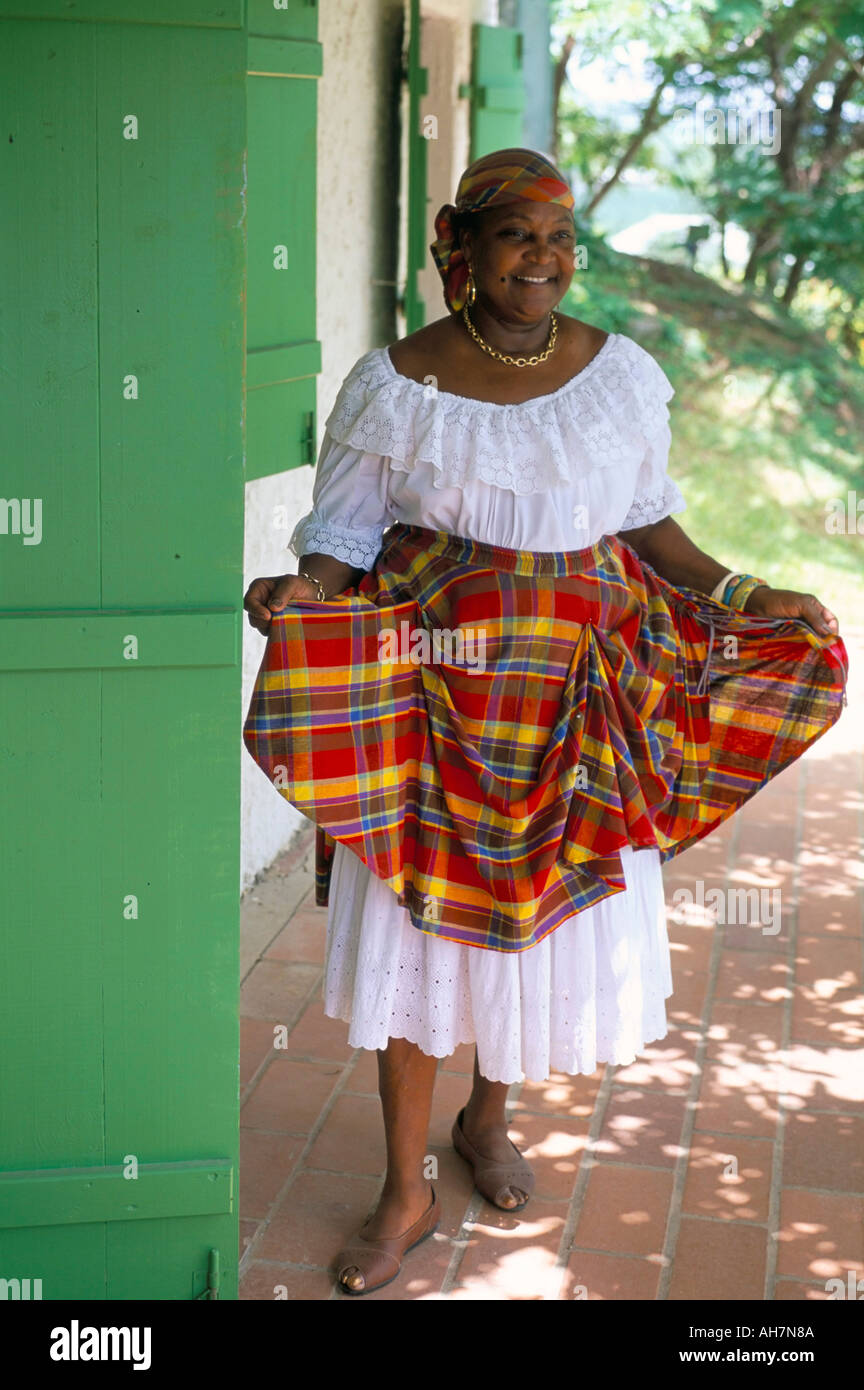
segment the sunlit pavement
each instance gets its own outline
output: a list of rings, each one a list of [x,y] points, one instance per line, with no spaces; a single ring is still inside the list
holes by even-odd
[[[511,1088],[511,1137],[533,1162],[537,1194],[518,1217],[499,1212],[474,1192],[468,1168],[450,1147],[450,1127],[469,1091],[474,1049],[466,1045],[439,1065],[428,1153],[436,1159],[443,1216],[438,1232],[406,1257],[399,1279],[366,1300],[652,1300],[656,1299],[793,1300],[838,1298],[864,1276],[864,1012],[862,1005],[862,829],[864,825],[864,629],[844,631],[851,662],[847,707],[837,725],[718,832],[664,867],[675,989],[667,1005],[670,1032],[630,1065]],[[280,858],[245,896],[243,908],[240,1219],[242,1299],[340,1299],[329,1266],[375,1205],[385,1162],[375,1054],[347,1047],[347,1025],[325,1017],[320,999],[327,909],[314,907],[311,829],[303,845]],[[274,1029],[283,1026],[287,1045],[274,1049]]]

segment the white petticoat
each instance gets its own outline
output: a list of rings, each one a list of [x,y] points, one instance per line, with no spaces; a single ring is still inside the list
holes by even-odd
[[[627,888],[566,920],[537,945],[516,954],[483,949],[436,938],[417,929],[391,889],[345,846],[335,845],[329,899],[324,998],[325,1014],[349,1022],[349,1046],[383,1050],[389,1037],[406,1038],[434,1057],[448,1057],[459,1044],[476,1042],[481,1074],[493,1081],[547,1080],[551,1072],[592,1074],[601,1063],[628,1064],[649,1043],[667,1035],[665,1000],[673,992],[660,856],[658,849],[620,850]]]

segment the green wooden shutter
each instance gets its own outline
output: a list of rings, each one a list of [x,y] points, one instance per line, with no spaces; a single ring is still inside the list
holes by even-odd
[[[252,479],[314,462],[317,456],[316,423],[316,375],[321,369],[321,348],[316,336],[316,136],[317,80],[322,70],[322,47],[317,41],[317,6],[307,0],[285,0],[285,8],[275,9],[271,0],[249,0],[247,116],[248,142],[248,245],[245,478]]]
[[[472,64],[471,141],[471,161],[495,150],[523,144],[524,77],[522,67],[522,34],[515,29],[477,24],[473,28]]]
[[[1,0],[0,21],[2,336],[4,470],[0,511],[0,833],[4,918],[0,953],[0,1278],[41,1279],[43,1299],[194,1299],[222,1266],[221,1297],[237,1297],[238,941],[242,576],[243,174],[246,44],[241,0],[84,0],[31,0],[22,21],[20,0]],[[42,535],[24,536],[39,499]]]
[[[407,269],[402,303],[408,333],[424,326],[426,319],[426,306],[418,287],[418,276],[422,271],[429,255],[427,148],[427,141],[422,133],[420,119],[420,101],[428,92],[428,71],[421,65],[420,28],[420,0],[409,0],[407,16],[408,36],[405,58],[405,80],[407,92]]]

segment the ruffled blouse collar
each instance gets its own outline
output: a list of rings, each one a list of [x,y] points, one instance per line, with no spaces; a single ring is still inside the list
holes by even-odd
[[[612,332],[590,362],[556,391],[514,405],[486,402],[438,390],[432,382],[424,385],[398,373],[386,348],[376,348],[361,357],[346,377],[326,425],[333,440],[387,458],[395,471],[410,472],[422,461],[434,466],[433,487],[463,487],[473,480],[506,488],[520,495],[544,491],[603,467],[621,463],[646,450],[668,424],[667,402],[675,392],[651,355],[625,335]]]

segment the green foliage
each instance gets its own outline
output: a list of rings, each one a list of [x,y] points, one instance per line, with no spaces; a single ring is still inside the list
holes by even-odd
[[[859,621],[864,592],[864,535],[827,535],[825,513],[832,498],[844,501],[851,490],[864,500],[864,473],[859,442],[864,432],[864,370],[849,363],[823,335],[810,331],[783,311],[691,271],[647,258],[619,255],[599,239],[579,233],[587,249],[588,269],[575,275],[563,308],[582,320],[632,337],[657,357],[677,393],[671,405],[673,437],[670,471],[682,487],[689,509],[678,518],[695,543],[728,566],[759,574],[776,586],[815,592],[846,623]]]
[[[635,44],[647,50],[644,71],[661,98],[635,113],[642,126],[618,130],[606,114],[583,111],[566,94],[561,103],[562,158],[594,192],[589,202],[595,207],[623,170],[656,168],[660,181],[688,188],[721,225],[733,221],[750,233],[752,252],[746,274],[747,282],[793,301],[802,283],[813,278],[841,295],[808,295],[808,306],[824,305],[826,326],[842,334],[847,347],[857,354],[852,338],[864,297],[864,268],[861,251],[864,216],[864,0],[661,0],[660,5],[644,0],[552,0],[553,32],[559,44],[568,33],[576,40],[570,63],[582,66],[601,59],[613,75],[624,71]],[[712,106],[723,114],[723,140],[743,113],[779,112],[779,149],[758,140],[713,144],[706,133],[665,162],[658,156],[654,134],[681,114],[701,123]]]
[[[680,521],[697,544],[727,565],[760,574],[775,586],[812,591],[837,612],[842,625],[859,620],[864,593],[864,535],[833,535],[825,526],[827,508],[864,495],[860,440],[864,434],[864,119],[864,0],[589,0],[554,0],[553,33],[559,46],[568,34],[575,38],[571,63],[583,66],[601,59],[613,76],[626,72],[627,51],[637,41],[648,50],[643,74],[654,84],[654,98],[621,130],[606,112],[584,110],[569,93],[561,100],[561,162],[578,173],[596,207],[624,170],[654,168],[658,181],[688,190],[720,224],[736,223],[752,238],[747,289],[693,272],[682,264],[681,235],[669,237],[668,261],[619,255],[581,221],[579,241],[587,248],[588,268],[575,276],[563,308],[586,322],[633,337],[657,357],[675,388],[671,469],[689,504]],[[725,113],[781,108],[780,148],[771,152],[757,144],[700,142],[668,152],[677,112],[694,117],[708,106]],[[793,315],[779,303],[791,271],[801,276]]]

